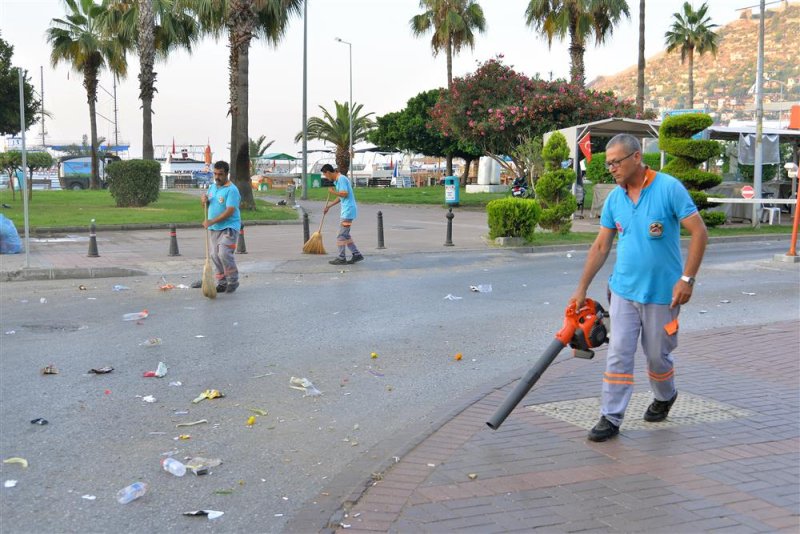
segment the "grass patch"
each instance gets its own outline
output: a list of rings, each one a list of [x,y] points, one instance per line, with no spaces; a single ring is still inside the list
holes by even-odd
[[[557,245],[574,244],[591,244],[597,236],[597,232],[572,232],[565,234],[546,232],[537,229],[532,240],[528,244],[535,246]]]
[[[178,192],[160,192],[158,201],[142,208],[118,208],[108,190],[96,191],[87,190],[79,191],[44,191],[35,190],[29,206],[29,223],[31,228],[46,227],[88,226],[93,218],[98,225],[179,223],[201,223],[203,214],[199,196]],[[257,211],[242,211],[242,218],[245,222],[256,220],[297,220],[297,213],[293,208],[276,206],[257,199]],[[12,209],[4,209],[3,213],[14,222],[21,233],[23,225],[23,202],[18,193],[16,200],[12,201],[10,190],[0,191],[0,202],[12,206]]]
[[[383,188],[373,187],[359,187],[355,189],[355,195],[358,203],[371,204],[403,204],[438,205],[445,206],[445,186],[431,186],[429,187],[400,188],[390,187]],[[460,206],[471,207],[484,207],[492,200],[509,196],[511,192],[499,193],[466,193],[462,186],[459,193]],[[309,200],[325,200],[328,193],[328,188],[309,188],[308,195]],[[281,190],[272,190],[265,193],[272,196],[279,195],[283,196],[286,194]]]
[[[740,225],[728,225],[721,227],[709,228],[708,233],[710,237],[743,236],[752,236],[765,235],[784,234],[789,235],[792,231],[791,225],[767,225],[763,224],[757,229],[753,229],[748,222]],[[682,230],[682,236],[688,236],[688,233]]]

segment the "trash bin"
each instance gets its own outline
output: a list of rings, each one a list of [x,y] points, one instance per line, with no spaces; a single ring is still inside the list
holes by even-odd
[[[261,181],[259,185],[259,191],[267,191],[268,189],[268,185],[266,181]]]
[[[308,176],[309,181],[310,179],[311,187],[314,188],[320,188],[322,182],[320,173],[312,173],[308,174]]]
[[[445,190],[445,203],[450,206],[458,206],[460,201],[459,192],[459,178],[455,176],[448,176],[444,178]]]

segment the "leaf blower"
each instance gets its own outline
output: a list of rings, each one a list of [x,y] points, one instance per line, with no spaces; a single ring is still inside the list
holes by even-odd
[[[563,326],[556,334],[554,339],[534,366],[530,369],[487,422],[488,426],[493,430],[497,430],[517,405],[523,399],[562,350],[568,345],[574,349],[574,356],[586,359],[592,359],[594,355],[593,349],[608,341],[607,328],[603,321],[608,315],[600,304],[590,299],[586,299],[584,304],[578,311],[572,303],[566,307]]]

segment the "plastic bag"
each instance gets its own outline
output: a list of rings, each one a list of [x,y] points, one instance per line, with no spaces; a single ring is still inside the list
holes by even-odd
[[[22,244],[18,233],[13,222],[4,215],[0,213],[0,254],[19,254],[22,250]]]

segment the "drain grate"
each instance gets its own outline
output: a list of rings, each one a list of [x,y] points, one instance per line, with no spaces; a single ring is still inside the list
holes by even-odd
[[[649,423],[642,420],[642,415],[652,401],[651,393],[634,393],[629,403],[627,411],[628,416],[623,423],[623,429],[634,430],[660,429],[672,427],[718,422],[752,416],[752,412],[706,398],[681,391],[666,420],[659,423]],[[596,424],[599,417],[600,403],[599,397],[527,406],[527,408],[588,430]]]

